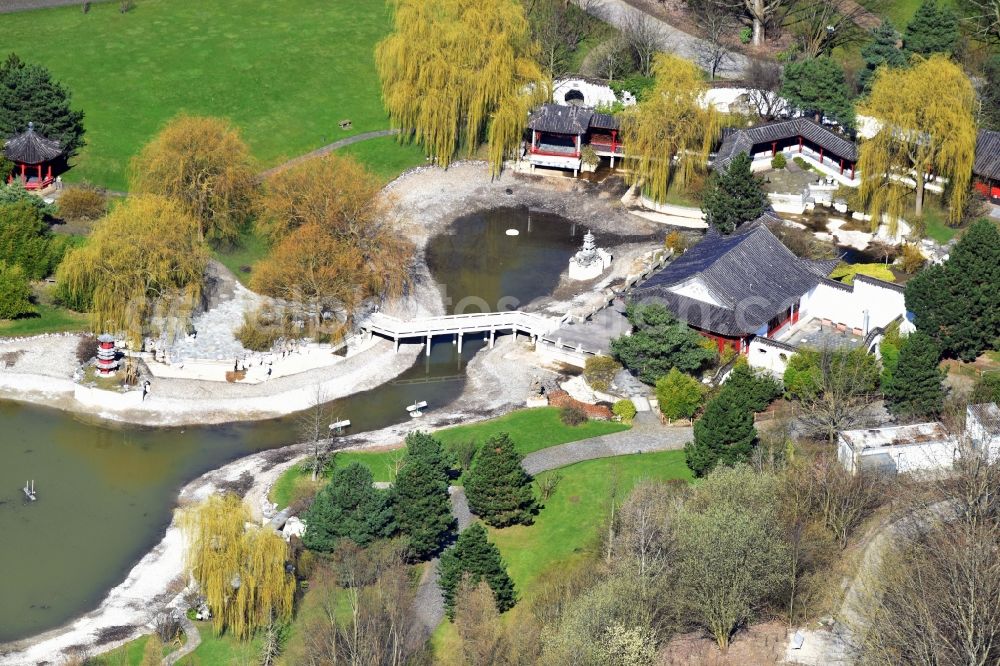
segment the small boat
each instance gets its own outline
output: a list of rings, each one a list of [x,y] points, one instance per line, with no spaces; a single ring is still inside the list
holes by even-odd
[[[420,401],[406,407],[407,412],[411,418],[417,418],[423,415],[422,409],[426,408],[428,404],[427,401]]]
[[[347,427],[351,426],[351,421],[346,419],[339,421],[329,424],[329,429],[338,433]]]
[[[27,499],[31,501],[35,501],[37,499],[34,484],[34,480],[30,480],[30,484],[27,480],[25,487],[22,489]]]

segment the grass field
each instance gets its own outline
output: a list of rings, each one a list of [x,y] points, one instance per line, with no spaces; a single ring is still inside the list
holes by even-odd
[[[510,613],[524,612],[526,602],[530,602],[540,580],[572,567],[577,561],[597,555],[600,544],[600,531],[609,512],[612,498],[620,503],[638,482],[648,479],[689,481],[693,477],[686,465],[683,451],[668,451],[587,461],[541,474],[539,478],[559,473],[562,479],[532,525],[490,530],[490,540],[498,546],[516,587],[519,604]],[[438,627],[432,638],[436,658],[443,664],[461,663],[456,654],[460,648],[454,625],[446,621]]]
[[[94,3],[86,15],[76,6],[3,15],[4,53],[14,51],[26,60],[43,64],[72,91],[74,105],[85,112],[86,145],[66,179],[72,181],[86,180],[114,189],[125,189],[125,171],[129,159],[166,121],[180,112],[226,117],[240,128],[262,166],[269,166],[350,135],[388,127],[373,58],[373,45],[388,32],[390,14],[385,0],[301,0],[297,2],[170,0],[140,0],[132,11],[121,15],[117,3]],[[349,151],[369,162],[382,176],[423,161],[417,149],[376,140],[372,147],[360,143]],[[340,130],[339,121],[352,120],[351,130]]]
[[[590,421],[575,427],[565,426],[559,418],[559,410],[555,408],[539,408],[527,410],[520,410],[496,419],[465,426],[457,426],[439,431],[434,434],[446,445],[472,440],[481,443],[491,436],[506,431],[515,442],[519,451],[527,453],[551,446],[624,430],[628,427],[614,422]],[[337,465],[342,466],[357,462],[367,465],[371,470],[375,481],[393,481],[397,461],[402,457],[402,449],[368,452],[348,451],[337,455]],[[309,473],[303,472],[296,466],[290,469],[277,479],[270,492],[270,500],[281,506],[287,506],[298,488],[306,489],[313,486]]]
[[[45,304],[38,304],[39,316],[12,320],[0,320],[0,337],[15,337],[37,335],[44,333],[66,332],[87,330],[87,316],[57,306]]]

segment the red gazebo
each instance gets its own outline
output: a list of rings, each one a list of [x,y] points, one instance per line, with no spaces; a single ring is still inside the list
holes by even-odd
[[[8,183],[12,183],[17,177],[25,189],[32,190],[42,189],[53,182],[52,165],[64,154],[60,142],[45,137],[37,133],[34,129],[33,123],[29,122],[27,130],[8,139],[4,145],[4,153],[8,159],[15,163],[15,170],[8,178]]]

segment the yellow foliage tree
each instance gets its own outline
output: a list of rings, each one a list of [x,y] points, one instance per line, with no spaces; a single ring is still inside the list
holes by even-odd
[[[199,232],[202,238],[214,244],[233,242],[237,239],[252,210],[257,185],[254,164],[248,148],[237,130],[222,119],[181,115],[169,122],[131,163],[130,187],[133,192],[158,194],[176,200],[199,221]]]
[[[630,167],[627,177],[630,183],[642,182],[648,195],[661,202],[665,199],[669,188],[674,185],[687,186],[697,171],[704,169],[712,146],[720,130],[719,116],[713,107],[703,108],[701,100],[707,89],[700,70],[694,63],[671,54],[657,54],[653,69],[656,83],[645,99],[626,111],[622,120],[622,133],[626,159]]]
[[[529,109],[548,99],[549,86],[536,60],[537,46],[531,39],[529,24],[519,0],[395,0],[394,32],[376,46],[376,64],[381,78],[383,98],[393,125],[403,130],[402,138],[416,140],[438,164],[446,167],[462,146],[470,156],[486,136],[489,147],[489,157],[494,173],[499,173],[503,160],[521,141]]]
[[[973,113],[976,97],[972,84],[960,67],[943,54],[924,59],[915,55],[908,69],[880,68],[877,72],[868,99],[859,106],[859,114],[873,117],[881,127],[875,136],[860,143],[857,166],[862,178],[859,196],[872,220],[873,231],[884,216],[888,216],[892,230],[904,212],[908,195],[915,190],[915,215],[922,216],[927,174],[932,174],[948,178],[949,221],[957,224],[969,189],[977,132]]]
[[[183,511],[180,518],[186,541],[186,564],[213,614],[213,626],[217,634],[226,631],[243,640],[270,623],[288,621],[291,616],[295,586],[294,576],[285,569],[290,557],[288,545],[279,534],[266,527],[248,526],[250,514],[242,500],[233,494],[212,495],[203,502]]]
[[[154,195],[139,195],[128,198],[107,216],[97,222],[85,245],[70,250],[59,267],[56,278],[60,292],[65,300],[76,308],[90,310],[90,324],[94,332],[123,333],[132,343],[138,343],[151,316],[157,311],[186,320],[200,294],[203,276],[208,259],[208,247],[199,239],[198,222],[175,201]]]
[[[403,234],[387,200],[382,196],[380,181],[350,158],[330,155],[306,161],[272,176],[265,184],[259,207],[258,229],[274,243],[270,256],[256,267],[252,279],[253,287],[262,293],[299,304],[314,317],[317,326],[322,324],[320,316],[323,311],[345,311],[347,318],[360,301],[371,296],[394,296],[401,293],[407,281],[414,249]]]

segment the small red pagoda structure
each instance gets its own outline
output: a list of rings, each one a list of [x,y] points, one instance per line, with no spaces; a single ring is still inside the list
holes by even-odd
[[[30,190],[42,189],[53,182],[53,163],[63,156],[63,148],[58,141],[46,138],[35,131],[33,123],[29,122],[27,130],[11,137],[4,143],[4,155],[15,164],[15,171],[8,176],[8,184],[18,179],[24,188]]]
[[[103,376],[109,376],[114,375],[118,368],[117,354],[115,348],[115,341],[114,337],[106,333],[98,336],[98,347],[96,365],[98,375]]]

